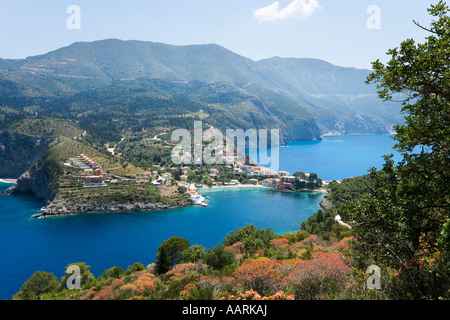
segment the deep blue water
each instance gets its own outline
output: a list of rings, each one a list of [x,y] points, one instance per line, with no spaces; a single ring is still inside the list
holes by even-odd
[[[154,212],[117,213],[109,214],[87,214],[47,219],[33,219],[29,218],[43,205],[40,201],[28,196],[10,196],[0,195],[0,249],[1,253],[0,268],[0,299],[8,299],[19,290],[22,284],[37,270],[51,272],[61,278],[64,274],[64,267],[75,262],[87,262],[96,277],[111,266],[120,266],[125,269],[137,261],[146,265],[153,262],[159,245],[172,236],[185,237],[192,244],[199,244],[211,249],[230,232],[249,223],[253,223],[260,228],[274,227],[277,233],[299,230],[300,222],[305,220],[318,209],[318,204],[323,198],[323,194],[317,192],[311,193],[289,194],[263,189],[242,189],[211,190],[203,191],[211,195],[210,207],[192,207]]]
[[[263,189],[241,189],[207,190],[211,197],[208,207],[191,207],[152,212],[117,213],[111,214],[87,214],[49,219],[30,219],[43,205],[39,200],[29,196],[12,196],[0,195],[0,299],[10,299],[20,288],[23,283],[37,270],[51,272],[61,278],[64,274],[64,267],[75,262],[85,262],[91,266],[92,273],[97,277],[106,269],[115,266],[120,266],[125,269],[137,261],[146,265],[153,262],[159,245],[172,236],[186,237],[192,244],[200,244],[207,248],[211,248],[223,239],[227,233],[252,222],[259,228],[273,227],[276,232],[281,233],[298,230],[301,222],[305,220],[318,209],[318,203],[324,198],[322,193],[311,193],[289,194]],[[323,180],[338,179],[365,174],[370,166],[381,167],[383,154],[391,153],[390,147],[395,143],[387,135],[349,136],[327,137],[321,142],[294,142],[280,149],[281,170],[293,171],[316,172]],[[6,189],[9,185],[0,183],[0,189]]]
[[[297,171],[309,173],[314,172],[323,180],[341,180],[345,178],[363,175],[367,174],[371,167],[381,168],[384,162],[383,155],[394,154],[394,159],[398,160],[399,154],[391,150],[395,143],[391,135],[385,134],[379,134],[375,135],[359,135],[337,136],[326,136],[322,141],[298,141],[292,142],[285,146],[279,148],[279,170],[288,171],[292,174]]]

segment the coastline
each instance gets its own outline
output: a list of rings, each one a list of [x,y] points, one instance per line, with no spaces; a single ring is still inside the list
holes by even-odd
[[[317,189],[310,189],[288,190],[280,190],[268,187],[265,187],[261,185],[245,184],[240,184],[238,185],[214,186],[209,187],[205,185],[201,188],[196,190],[199,190],[197,191],[206,190],[212,190],[229,189],[250,188],[254,188],[271,190],[283,192],[315,192],[328,193],[328,190],[323,188]]]
[[[17,181],[17,179],[12,179],[0,178],[0,183],[2,183],[15,184]]]
[[[40,213],[33,215],[33,218],[51,218],[83,214],[94,213],[110,213],[129,212],[156,211],[168,209],[187,207],[193,205],[193,202],[184,202],[160,203],[140,203],[118,204],[93,205],[86,204],[82,205],[64,204],[55,204],[44,207]]]
[[[210,187],[204,184],[202,188],[197,189],[198,191],[205,190],[210,190],[229,189],[250,188],[260,188],[269,189],[271,188],[260,186],[262,185],[244,184],[241,184],[237,185],[230,185],[212,186]]]

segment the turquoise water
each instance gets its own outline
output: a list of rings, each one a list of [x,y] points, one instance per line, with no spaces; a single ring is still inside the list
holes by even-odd
[[[341,180],[345,178],[356,176],[365,175],[371,167],[381,168],[384,161],[382,155],[394,154],[394,159],[399,161],[399,155],[391,149],[395,143],[391,135],[385,134],[378,134],[376,135],[327,136],[321,141],[298,141],[292,142],[285,146],[279,148],[279,170],[288,171],[292,174],[296,171],[300,171],[308,173],[315,172],[322,180]]]
[[[44,204],[31,196],[12,196],[0,195],[0,299],[10,299],[20,288],[23,283],[37,270],[52,272],[58,277],[62,277],[66,265],[76,262],[87,262],[96,278],[106,269],[115,266],[125,267],[139,261],[145,265],[154,262],[159,244],[172,236],[186,237],[192,244],[200,244],[210,249],[219,242],[231,231],[252,222],[259,228],[273,227],[278,234],[299,229],[300,223],[317,211],[319,202],[323,200],[323,194],[317,192],[293,194],[278,192],[266,189],[242,189],[202,190],[210,195],[209,207],[191,207],[152,212],[117,213],[109,214],[88,214],[48,219],[30,219]],[[387,134],[373,136],[346,136],[330,137],[318,142],[294,142],[280,149],[281,170],[292,171],[316,172],[324,180],[337,179],[365,174],[370,166],[381,166],[382,162],[381,156],[391,152],[390,148],[394,143]],[[0,183],[0,190],[5,189],[10,185]]]

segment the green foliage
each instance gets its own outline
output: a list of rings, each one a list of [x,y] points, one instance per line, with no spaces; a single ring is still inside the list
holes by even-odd
[[[306,178],[306,174],[305,173],[300,171],[297,171],[292,175],[299,178],[300,179],[304,179]]]
[[[234,256],[231,252],[224,250],[225,246],[219,243],[214,248],[210,249],[208,249],[206,254],[204,258],[205,263],[214,268],[215,269],[220,270],[222,269],[226,266],[232,264],[234,261]]]
[[[289,243],[290,244],[303,241],[304,239],[308,238],[311,234],[308,232],[304,230],[299,230],[298,232],[285,234],[282,237],[288,239]]]
[[[361,198],[363,194],[369,193],[369,186],[370,180],[368,175],[363,176],[343,179],[340,183],[333,181],[329,184],[329,195],[326,199],[334,205],[332,206],[338,207],[342,204],[346,202]]]
[[[145,270],[145,268],[143,264],[139,262],[137,262],[132,265],[133,266],[128,266],[128,267],[126,271],[126,275],[129,275],[137,271],[141,271]]]
[[[308,180],[311,182],[315,182],[313,181],[318,180],[318,175],[315,173],[310,173],[309,178],[308,176]]]
[[[335,299],[336,295],[342,290],[342,285],[331,277],[315,278],[309,277],[305,277],[294,284],[292,290],[297,300],[320,300]]]
[[[144,169],[148,169],[149,165],[147,161],[145,159],[141,159],[138,163],[138,166]]]
[[[194,262],[205,259],[204,258],[206,253],[206,248],[202,247],[204,246],[199,245],[195,245],[191,246],[183,251],[182,254],[182,258],[183,262]]]
[[[70,266],[75,265],[79,267],[80,268],[81,286],[82,289],[90,287],[96,283],[96,279],[93,274],[89,271],[90,267],[90,266],[85,263],[77,262],[79,263],[72,263],[66,266],[65,268],[66,272],[67,270]],[[69,279],[73,274],[74,273],[67,273],[67,271],[65,276],[61,278],[61,280],[63,288],[67,288],[67,282]]]
[[[266,248],[270,245],[270,241],[278,236],[276,234],[273,230],[273,228],[261,229],[255,227],[254,224],[248,224],[248,225],[233,231],[227,234],[227,235],[223,240],[224,246],[229,246],[237,242],[244,242],[246,241],[254,247]],[[250,239],[252,240],[245,240]]]
[[[103,279],[107,279],[111,278],[118,279],[122,277],[125,273],[125,272],[122,267],[118,266],[116,266],[109,269],[105,270],[102,276]]]
[[[346,220],[355,221],[354,231],[358,239],[355,249],[358,255],[369,260],[375,260],[377,265],[400,270],[397,283],[401,285],[403,297],[410,299],[436,299],[440,297],[448,297],[450,290],[450,278],[449,255],[441,254],[447,250],[447,229],[445,225],[450,217],[450,111],[450,58],[450,26],[449,7],[441,0],[437,5],[432,5],[428,11],[433,17],[430,28],[420,26],[430,32],[424,44],[417,44],[411,39],[402,42],[399,48],[389,50],[392,59],[385,65],[378,60],[373,63],[374,73],[367,78],[367,83],[378,83],[379,96],[385,100],[402,99],[406,123],[395,127],[397,144],[395,148],[402,153],[403,159],[395,166],[391,156],[386,156],[384,167],[380,171],[370,170],[370,193],[341,207],[341,211]]]
[[[242,242],[243,242],[245,253],[251,256],[257,252],[258,250],[267,248],[267,246],[261,238],[249,236],[249,237],[244,238]]]
[[[187,239],[174,236],[169,239],[165,241],[159,246],[157,255],[156,256],[155,271],[159,274],[165,273],[171,269],[173,265],[179,263],[182,259],[182,252],[190,247],[189,241]]]
[[[49,293],[56,291],[60,284],[57,278],[53,273],[49,273],[40,271],[37,271],[25,282],[20,290],[13,298],[19,300],[36,300],[40,299],[41,295]]]
[[[319,210],[311,216],[305,221],[301,223],[301,227],[300,230],[305,231],[311,234],[318,234],[322,232],[331,230],[331,226],[335,224],[335,220],[334,219],[336,215],[334,210],[332,209],[327,211]]]

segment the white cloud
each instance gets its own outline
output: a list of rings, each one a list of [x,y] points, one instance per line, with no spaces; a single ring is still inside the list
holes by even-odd
[[[280,3],[276,1],[270,5],[259,9],[254,9],[254,16],[259,22],[268,21],[285,20],[293,18],[303,19],[311,15],[315,11],[322,8],[317,0],[294,0],[284,8],[280,10]]]

